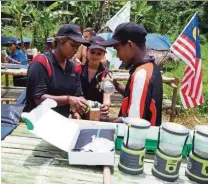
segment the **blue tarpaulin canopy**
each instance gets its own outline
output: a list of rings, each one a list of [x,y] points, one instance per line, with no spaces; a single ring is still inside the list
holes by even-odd
[[[153,34],[148,34],[146,37],[146,43],[148,48],[155,50],[169,50],[169,49],[171,45],[171,43],[169,37],[167,35]]]
[[[33,39],[24,37],[23,40],[24,43],[31,43],[33,41],[31,40]],[[17,41],[18,45],[21,41],[19,40]]]
[[[169,49],[171,45],[171,43],[169,37],[167,35],[163,35],[152,33],[154,34],[147,34],[146,39],[146,43],[148,48],[155,50],[159,50],[160,51],[165,50],[169,50]],[[114,33],[99,33],[101,34],[97,34],[107,40],[111,38],[113,34]]]
[[[17,41],[16,42],[17,44],[21,42],[20,41],[19,38],[10,36],[1,36],[1,43],[2,45],[6,45],[10,39],[11,40]],[[24,43],[28,43],[27,42],[31,43],[33,41],[31,40],[33,39],[24,37],[23,40]]]

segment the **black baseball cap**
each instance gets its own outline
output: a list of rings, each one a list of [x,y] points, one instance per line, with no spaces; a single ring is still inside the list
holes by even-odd
[[[74,24],[66,24],[62,25],[59,29],[56,34],[56,36],[67,36],[73,40],[86,46],[90,46],[90,43],[82,38],[82,35],[80,27]]]
[[[91,45],[87,48],[92,49],[100,49],[104,51],[106,51],[105,47],[100,45],[100,43],[104,42],[106,40],[100,36],[92,36],[89,41]]]
[[[145,29],[142,26],[132,22],[127,22],[129,23],[123,23],[117,26],[111,39],[103,42],[100,44],[103,46],[109,47],[121,42],[127,42],[129,40],[136,43],[145,43],[146,41],[145,36],[146,38],[147,33]]]
[[[14,40],[11,39],[7,41],[8,46],[10,44],[15,44],[16,46],[17,42],[18,41]]]

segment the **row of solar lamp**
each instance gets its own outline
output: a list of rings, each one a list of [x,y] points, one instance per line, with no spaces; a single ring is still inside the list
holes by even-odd
[[[182,151],[186,143],[189,136],[189,129],[182,125],[174,123],[163,123],[159,128],[158,139],[158,143],[157,150],[155,155],[154,164],[152,170],[152,174],[156,177],[163,180],[172,182],[177,180],[179,176],[179,171],[182,159]],[[125,129],[124,140],[121,149],[120,154],[120,158],[118,166],[119,170],[125,173],[133,175],[137,175],[143,173],[145,152],[145,143],[147,132],[150,127],[150,123],[146,120],[135,118],[123,118],[123,122],[126,124]],[[189,156],[188,161],[187,168],[185,174],[190,180],[195,181],[199,183],[208,183],[208,126],[204,125],[197,125],[194,130],[192,142],[192,151]]]

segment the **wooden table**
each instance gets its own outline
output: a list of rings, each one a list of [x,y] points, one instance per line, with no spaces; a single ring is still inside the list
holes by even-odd
[[[20,124],[12,134],[7,137],[2,141],[1,154],[1,161],[2,165],[1,169],[2,173],[2,184],[49,184],[47,183],[54,184],[99,184],[103,183],[103,167],[93,166],[69,166],[67,158],[67,153],[53,146],[39,138],[29,132],[24,124]],[[147,154],[146,153],[146,157],[144,167],[144,174],[137,176],[132,176],[123,174],[119,171],[117,167],[119,158],[119,152],[116,152],[116,160],[114,169],[114,173],[112,175],[112,179],[114,184],[127,184],[129,183],[134,184],[138,183],[147,184],[151,184],[168,183],[154,177],[151,173],[151,169],[153,164],[153,155]],[[184,176],[186,165],[185,163],[182,163],[180,171],[180,179],[174,183],[179,183],[183,184],[188,183],[192,183]]]
[[[22,77],[27,76],[27,69],[1,69],[1,75],[5,74],[3,75],[5,75],[5,86],[8,87],[9,86],[9,82],[8,75],[17,76],[24,76]]]

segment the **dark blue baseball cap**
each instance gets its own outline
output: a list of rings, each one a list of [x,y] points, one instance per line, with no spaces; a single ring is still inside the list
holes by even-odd
[[[137,24],[132,22],[127,22],[129,23],[123,23],[117,26],[113,35],[111,39],[103,42],[102,41],[101,45],[106,47],[110,47],[116,44],[126,42],[129,40],[135,43],[144,43],[146,42],[146,38],[145,38],[147,34],[146,30],[140,25]]]
[[[18,41],[11,39],[10,38],[7,42],[8,46],[10,44],[15,44],[16,46],[17,42]]]
[[[67,36],[73,40],[86,46],[90,46],[90,43],[82,38],[82,35],[80,27],[74,24],[66,24],[62,25],[59,29],[56,34],[56,36]]]
[[[104,42],[106,40],[100,36],[92,36],[89,41],[91,45],[87,48],[92,49],[100,49],[104,51],[106,51],[105,47],[100,45],[100,43]]]

